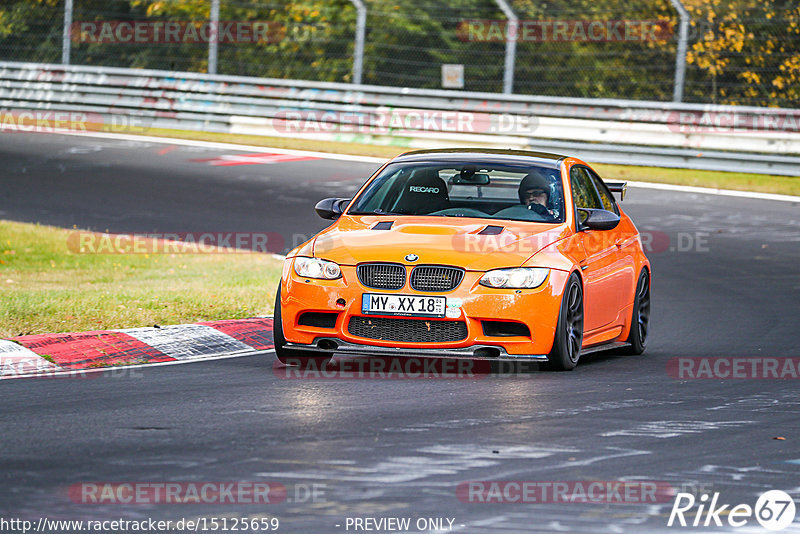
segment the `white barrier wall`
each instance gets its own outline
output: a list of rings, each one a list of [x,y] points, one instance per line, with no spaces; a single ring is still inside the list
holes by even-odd
[[[412,148],[467,146],[537,149],[569,153],[599,162],[796,175],[800,173],[800,110],[613,100],[575,99],[398,88],[127,69],[0,62],[0,107],[4,112],[4,129],[26,121],[25,112],[84,112],[90,128],[146,134],[153,127],[393,145]]]

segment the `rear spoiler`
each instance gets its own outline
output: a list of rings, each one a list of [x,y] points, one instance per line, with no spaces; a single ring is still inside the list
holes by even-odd
[[[623,182],[621,181],[617,182],[613,181],[606,181],[605,183],[611,192],[619,193],[621,201],[625,199],[626,192],[627,188],[627,182]]]

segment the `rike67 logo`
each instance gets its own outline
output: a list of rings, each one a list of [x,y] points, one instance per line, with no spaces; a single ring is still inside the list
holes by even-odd
[[[779,531],[784,529],[794,522],[796,511],[795,504],[791,496],[782,490],[771,490],[760,495],[753,508],[747,504],[732,505],[719,503],[719,493],[715,492],[709,501],[709,494],[704,494],[697,500],[693,494],[687,493],[677,493],[669,518],[667,526],[694,527],[722,527],[725,520],[730,527],[742,527],[748,524],[753,517],[764,528],[771,531]],[[698,509],[692,511],[696,504]]]

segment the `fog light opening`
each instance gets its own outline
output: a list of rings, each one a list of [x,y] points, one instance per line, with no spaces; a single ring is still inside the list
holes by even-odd
[[[484,335],[491,337],[531,337],[531,333],[530,330],[526,324],[514,321],[505,321],[481,320]]]

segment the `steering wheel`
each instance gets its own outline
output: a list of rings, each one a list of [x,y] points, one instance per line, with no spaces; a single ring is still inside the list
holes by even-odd
[[[552,214],[549,211],[546,207],[540,204],[536,203],[532,203],[528,205],[527,209],[533,211],[545,219],[545,223],[546,222],[556,221],[556,217]]]

